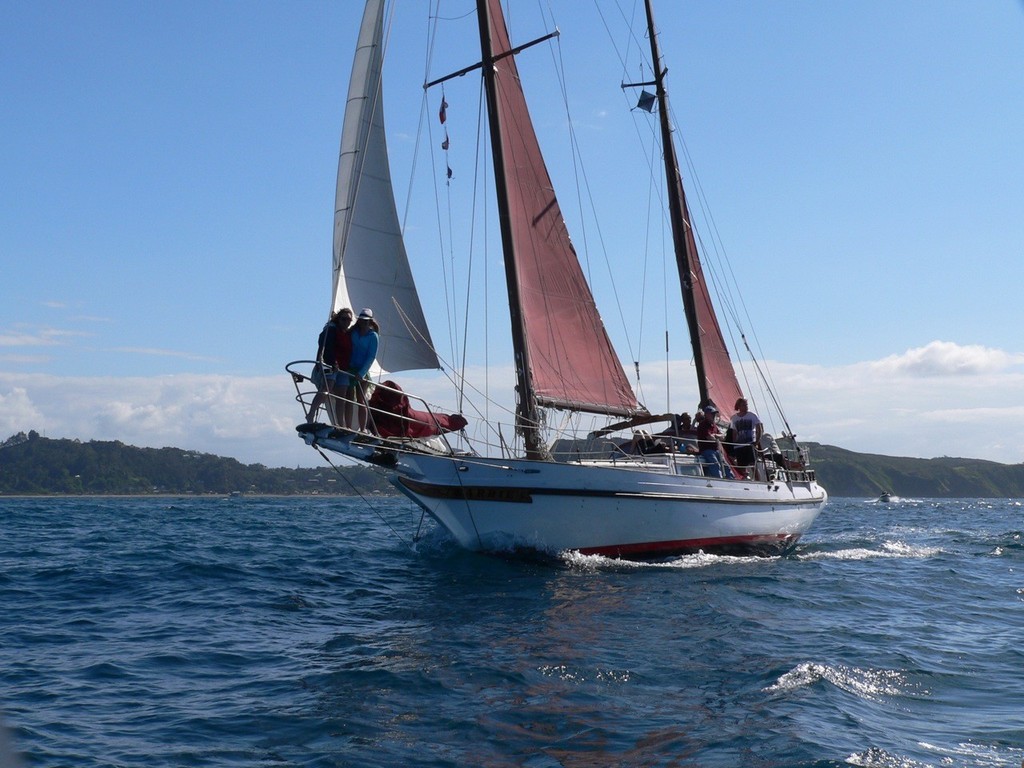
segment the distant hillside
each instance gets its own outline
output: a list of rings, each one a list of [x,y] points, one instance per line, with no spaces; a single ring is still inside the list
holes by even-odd
[[[343,467],[341,474],[328,465],[314,469],[268,468],[260,464],[244,465],[234,459],[173,448],[137,448],[120,442],[55,440],[31,432],[14,435],[0,445],[0,495],[67,494],[227,494],[236,492],[266,494],[343,494],[394,493],[394,489],[378,471],[361,467]],[[921,459],[862,454],[827,445],[807,445],[820,482],[833,497],[873,498],[884,490],[906,497],[945,498],[1024,498],[1024,465],[1009,465],[973,459],[949,458]]]
[[[1024,497],[1024,464],[1009,465],[983,460],[945,457],[930,459],[922,459],[857,453],[833,446],[809,444],[810,457],[820,483],[835,497],[876,497],[884,490],[906,497],[945,498],[1007,498]]]
[[[234,492],[265,494],[342,494],[395,493],[394,489],[380,473],[363,467],[344,467],[340,473],[328,465],[314,469],[272,469],[259,464],[245,465],[233,459],[174,448],[138,448],[118,442],[46,439],[31,431],[13,436],[0,445],[0,495],[71,494],[229,494]]]

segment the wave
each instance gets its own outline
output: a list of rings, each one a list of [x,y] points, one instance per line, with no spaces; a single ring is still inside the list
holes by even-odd
[[[931,764],[918,761],[892,753],[880,748],[873,747],[861,752],[851,754],[846,760],[848,764],[865,768],[929,768]]]
[[[1015,766],[1022,763],[1023,749],[1005,749],[998,746],[962,742],[951,747],[942,747],[923,741],[918,743],[921,748],[936,755],[942,765],[999,766]],[[881,748],[874,747],[849,755],[845,762],[851,765],[867,768],[929,768],[933,763],[919,761],[897,755]]]
[[[940,756],[943,765],[952,764],[956,761],[968,760],[968,765],[987,766],[1024,765],[1024,749],[1016,748],[1008,748],[1002,745],[992,745],[969,742],[961,742],[952,746],[940,746],[925,742],[920,742],[921,747]]]
[[[835,666],[812,662],[804,662],[783,675],[773,684],[763,690],[772,693],[785,693],[814,685],[820,682],[825,682],[868,701],[877,701],[884,697],[898,697],[922,693],[913,689],[902,672],[894,670],[875,670],[839,665]]]
[[[629,669],[618,670],[598,668],[588,672],[575,667],[571,667],[565,664],[545,664],[538,667],[537,672],[544,677],[554,678],[566,683],[579,684],[589,682],[605,683],[619,685],[629,683],[634,675]]]

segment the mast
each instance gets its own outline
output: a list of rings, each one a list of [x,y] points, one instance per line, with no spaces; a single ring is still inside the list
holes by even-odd
[[[692,235],[692,227],[686,205],[670,123],[667,92],[664,83],[666,71],[663,67],[655,30],[651,0],[645,0],[645,6],[658,105],[673,242],[680,279],[684,312],[688,326],[698,383],[700,403],[708,402],[709,394],[694,291],[692,264],[699,263]]]
[[[515,265],[514,245],[504,160],[504,138],[499,119],[497,90],[495,80],[494,57],[491,39],[491,21],[488,0],[477,0],[478,18],[481,44],[482,70],[486,96],[496,193],[510,311],[511,332],[517,385],[517,428],[523,435],[527,459],[547,459],[548,453],[539,432],[539,411],[532,377],[520,291],[519,279]]]

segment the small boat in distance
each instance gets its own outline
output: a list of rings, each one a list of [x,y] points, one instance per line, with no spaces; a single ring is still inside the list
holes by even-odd
[[[440,361],[427,329],[395,211],[382,110],[383,0],[368,0],[360,31],[344,121],[338,177],[331,309],[372,307],[382,324],[377,374],[366,431],[333,422],[327,407],[296,428],[309,446],[386,469],[396,486],[470,551],[568,551],[644,560],[695,552],[766,555],[785,553],[810,528],[828,498],[783,415],[778,440],[761,444],[747,467],[725,457],[719,473],[677,434],[674,414],[653,414],[639,399],[612,344],[568,232],[531,119],[515,56],[557,35],[558,31],[519,46],[511,43],[499,0],[477,0],[481,60],[463,70],[427,83],[426,89],[474,71],[482,78],[508,300],[513,355],[515,407],[506,420],[488,417],[499,408],[492,402],[464,417],[472,393],[460,368]],[[650,1],[645,10],[652,79],[635,84],[660,140],[667,216],[696,377],[692,401],[726,427],[735,402],[745,397],[722,333],[702,266],[672,135],[665,77]],[[394,380],[396,371],[441,367],[452,382],[460,409],[440,408],[405,392]],[[300,404],[308,411],[316,390],[311,373],[312,360],[287,364]],[[644,427],[666,421],[669,429],[652,437]]]

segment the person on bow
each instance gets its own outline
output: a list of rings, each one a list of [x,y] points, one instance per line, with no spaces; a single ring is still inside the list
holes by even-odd
[[[347,390],[350,396],[346,396],[350,408],[346,426],[365,433],[368,420],[367,395],[370,384],[368,373],[376,358],[379,344],[379,326],[374,318],[372,309],[365,308],[360,311],[354,328],[350,331],[351,353],[347,369]]]
[[[316,362],[311,375],[311,380],[318,389],[311,401],[307,416],[307,423],[313,423],[320,407],[327,401],[329,418],[333,424],[338,424],[342,409],[338,407],[335,398],[342,389],[338,384],[337,379],[340,371],[348,366],[348,351],[350,347],[348,333],[352,323],[353,312],[348,307],[337,310],[330,318],[318,336],[318,348]]]

